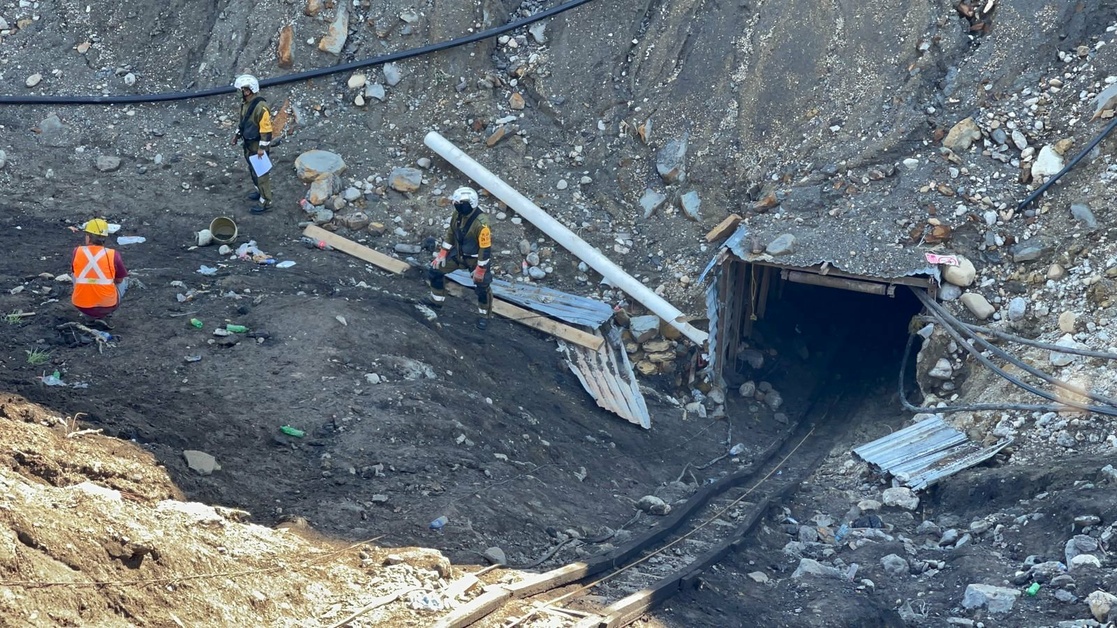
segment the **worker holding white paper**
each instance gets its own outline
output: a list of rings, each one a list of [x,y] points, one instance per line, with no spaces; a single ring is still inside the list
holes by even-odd
[[[271,143],[273,130],[271,114],[263,97],[259,96],[259,82],[254,76],[246,74],[237,77],[234,86],[241,92],[242,104],[240,111],[240,123],[232,141],[234,145],[243,138],[245,157],[250,167],[250,172],[256,191],[248,196],[253,200],[259,201],[251,209],[252,213],[264,213],[272,208],[272,197],[270,183],[271,162],[267,152],[268,148]]]

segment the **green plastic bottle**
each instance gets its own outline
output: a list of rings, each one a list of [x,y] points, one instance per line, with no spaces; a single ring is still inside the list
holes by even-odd
[[[304,436],[305,432],[296,428],[287,425],[283,425],[280,429],[282,433],[295,437],[300,438]]]
[[[203,327],[203,323],[200,319],[196,318],[191,318],[189,322],[194,327],[199,329]]]
[[[224,327],[227,331],[235,333],[244,333],[248,331],[248,329],[246,326],[234,324],[228,324]]]

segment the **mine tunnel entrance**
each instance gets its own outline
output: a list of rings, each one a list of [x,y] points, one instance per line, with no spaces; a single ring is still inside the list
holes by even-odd
[[[933,292],[935,285],[929,277],[905,277],[892,280],[858,276],[813,268],[796,268],[737,261],[723,274],[718,323],[724,342],[719,343],[722,376],[729,390],[748,382],[767,382],[788,396],[808,396],[824,383],[893,394],[913,319],[923,308],[911,288]],[[919,400],[915,379],[915,352],[920,347],[917,343],[905,367],[906,393],[911,400]]]

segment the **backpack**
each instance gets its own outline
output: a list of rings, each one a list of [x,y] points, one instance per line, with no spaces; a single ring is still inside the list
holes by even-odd
[[[254,111],[257,105],[265,99],[256,96],[250,103],[244,117],[241,121],[239,128],[243,139],[247,142],[254,142],[259,141],[261,137],[258,125],[253,118]]]

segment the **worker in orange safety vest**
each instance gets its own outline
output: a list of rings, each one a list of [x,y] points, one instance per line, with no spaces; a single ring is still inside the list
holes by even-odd
[[[105,329],[112,329],[106,318],[117,309],[129,285],[128,272],[119,253],[105,246],[109,228],[107,221],[101,218],[94,218],[84,225],[84,245],[75,248],[72,260],[72,270],[73,286],[72,303],[80,312]]]

